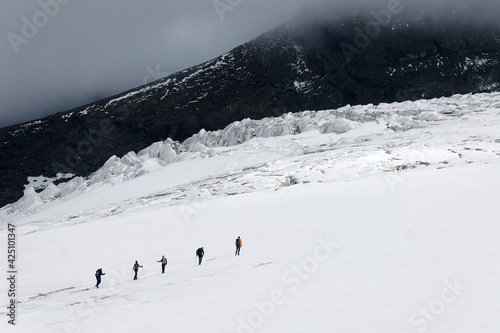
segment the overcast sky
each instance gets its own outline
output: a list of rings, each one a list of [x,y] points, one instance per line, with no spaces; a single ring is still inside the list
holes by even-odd
[[[343,4],[359,3],[376,7],[385,6],[390,0],[139,0],[0,0],[0,127],[37,118],[86,104],[155,80],[175,72],[218,56],[274,27],[291,19],[300,8],[308,9],[313,2]],[[468,13],[479,8],[500,8],[499,0],[473,0],[478,5],[468,6],[464,13]],[[444,3],[461,2],[469,4],[470,0],[423,0],[419,3],[430,4],[435,14]]]
[[[301,0],[220,0],[216,10],[213,0],[97,0],[0,0],[0,127],[40,117],[97,100],[143,84],[218,56],[272,28],[292,18]],[[39,31],[32,30],[31,24]]]

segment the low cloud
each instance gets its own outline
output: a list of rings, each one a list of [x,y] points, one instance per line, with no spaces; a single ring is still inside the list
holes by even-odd
[[[437,24],[476,25],[485,25],[498,24],[500,12],[500,3],[496,0],[401,0],[311,0],[303,4],[302,11],[306,13],[309,19],[328,19],[345,17],[355,11],[361,14],[369,15],[371,11],[386,8],[391,5],[399,5],[406,9],[401,15],[402,19],[411,20],[419,17],[423,17]]]

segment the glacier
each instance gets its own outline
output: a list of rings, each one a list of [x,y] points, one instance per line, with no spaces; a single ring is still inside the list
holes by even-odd
[[[22,332],[196,332],[387,332],[402,333],[427,332],[498,333],[499,251],[498,207],[495,200],[500,194],[500,92],[388,104],[349,106],[334,110],[308,111],[259,120],[244,119],[214,133],[203,130],[181,143],[168,139],[121,157],[113,156],[91,176],[56,182],[34,174],[22,200],[0,209],[0,241],[6,245],[8,224],[16,225],[18,244],[18,330]],[[7,329],[7,294],[0,295],[1,330]],[[94,288],[94,271],[101,266],[106,274],[99,290]],[[206,253],[203,264],[197,267],[193,252],[204,245]],[[137,281],[130,279],[135,259],[144,266]],[[240,256],[234,257],[234,239],[240,235],[244,241]],[[159,260],[162,254],[168,258],[166,273],[161,275]]]

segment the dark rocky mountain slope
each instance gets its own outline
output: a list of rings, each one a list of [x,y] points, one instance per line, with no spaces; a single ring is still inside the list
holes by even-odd
[[[111,156],[139,150],[154,142],[168,138],[183,140],[202,129],[213,130],[222,128],[231,122],[245,118],[257,119],[297,111],[335,108],[343,105],[388,102],[447,96],[454,94],[496,91],[500,90],[500,31],[498,27],[460,21],[451,14],[445,22],[439,22],[421,13],[411,10],[415,15],[403,16],[401,8],[394,7],[388,16],[385,8],[371,12],[356,11],[350,18],[337,18],[334,10],[321,20],[309,20],[306,15],[271,31],[213,60],[177,73],[158,81],[97,102],[35,121],[0,129],[0,207],[21,198],[27,176],[40,176],[55,177],[57,173],[69,173],[84,176],[97,169]]]

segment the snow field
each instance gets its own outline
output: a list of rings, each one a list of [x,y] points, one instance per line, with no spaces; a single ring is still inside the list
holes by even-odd
[[[64,196],[30,205],[27,200],[0,210],[2,244],[6,238],[4,221],[15,223],[18,229],[19,276],[18,325],[12,329],[3,319],[2,328],[24,332],[239,332],[287,332],[406,333],[423,332],[498,333],[500,259],[497,198],[499,194],[500,120],[497,114],[498,94],[413,102],[377,106],[380,112],[396,109],[407,115],[365,121],[352,120],[353,129],[342,133],[322,133],[316,129],[274,137],[254,137],[236,146],[208,147],[210,154],[176,152],[178,160],[160,164],[139,176],[126,179],[127,171],[111,173],[105,168],[94,176],[100,180]],[[106,274],[99,290],[94,288],[94,271],[101,266]],[[132,281],[132,265],[136,259],[144,266],[137,281]],[[196,265],[195,250],[202,245],[207,253],[201,266]],[[241,235],[243,244],[240,256],[234,257],[234,239]],[[161,254],[168,258],[166,273],[161,275]],[[2,305],[0,315],[6,319],[7,309]],[[0,304],[8,304],[3,292]],[[413,113],[415,107],[426,111]]]

